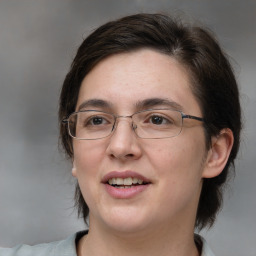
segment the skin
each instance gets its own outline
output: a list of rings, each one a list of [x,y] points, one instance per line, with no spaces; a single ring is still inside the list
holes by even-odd
[[[182,131],[178,136],[172,138],[153,140],[141,139],[137,137],[131,127],[131,122],[129,118],[119,120],[116,130],[111,136],[103,139],[90,141],[73,139],[74,158],[72,174],[77,178],[84,198],[89,207],[90,233],[79,241],[78,255],[175,255],[179,256],[192,255],[199,255],[193,239],[194,226],[197,207],[202,185],[202,179],[216,176],[222,171],[233,143],[232,134],[228,129],[224,130],[221,136],[212,140],[213,147],[208,151],[206,150],[204,132],[201,122],[185,119]],[[85,109],[94,109],[111,112],[117,115],[131,115],[137,111],[136,103],[146,99],[155,98],[165,99],[178,103],[184,113],[201,117],[202,115],[199,105],[191,90],[189,77],[182,65],[170,57],[149,49],[144,49],[138,51],[110,56],[99,63],[93,69],[83,80],[79,94],[76,110],[87,100],[98,99],[110,102],[112,106],[106,107],[89,106]],[[129,199],[117,199],[108,194],[102,181],[103,176],[112,171],[122,172],[126,170],[131,170],[140,174],[150,180],[151,184],[144,191]],[[167,107],[161,104],[154,107]]]

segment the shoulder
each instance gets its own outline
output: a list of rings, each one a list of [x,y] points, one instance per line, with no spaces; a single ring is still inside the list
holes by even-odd
[[[32,246],[26,245],[19,245],[13,248],[0,248],[0,256],[61,256],[77,256],[76,251],[76,240],[77,234],[73,234],[73,235],[69,237],[65,240],[48,243],[40,244]]]

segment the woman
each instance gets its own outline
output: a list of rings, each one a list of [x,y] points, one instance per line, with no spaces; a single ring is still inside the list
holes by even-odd
[[[89,223],[89,230],[74,235],[64,241],[31,247],[22,245],[12,249],[5,249],[0,255],[76,255],[80,256],[93,255],[145,255],[206,256],[213,255],[203,238],[194,234],[194,230],[213,225],[222,201],[222,189],[239,147],[239,137],[241,126],[239,96],[237,85],[230,64],[218,44],[209,32],[202,28],[185,25],[167,16],[159,14],[136,14],[103,25],[86,38],[80,47],[64,82],[61,94],[59,112],[61,141],[67,154],[73,163],[72,174],[78,181],[75,196],[79,214]]]

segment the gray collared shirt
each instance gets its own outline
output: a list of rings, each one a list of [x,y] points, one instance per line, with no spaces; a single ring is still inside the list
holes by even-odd
[[[0,256],[77,256],[76,249],[76,240],[78,233],[76,233],[66,239],[67,240],[58,241],[50,243],[40,244],[32,246],[26,245],[19,245],[13,248],[0,248]],[[202,242],[202,251],[201,256],[214,256],[213,252],[211,251],[206,242],[204,238],[200,237],[200,238]]]

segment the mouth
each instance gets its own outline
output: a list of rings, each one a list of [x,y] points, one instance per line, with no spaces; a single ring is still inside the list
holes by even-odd
[[[103,177],[102,182],[105,186],[105,188],[107,192],[112,198],[119,199],[129,199],[134,198],[142,193],[148,189],[152,183],[149,179],[136,172],[128,170],[124,171],[114,171],[107,174]]]
[[[114,171],[107,174],[103,177],[102,183],[103,183],[112,187],[122,189],[126,189],[136,187],[143,186],[151,184],[151,181],[147,178],[135,172],[127,170],[128,171],[124,171],[118,172],[120,171]]]
[[[149,182],[147,182],[142,179],[135,177],[119,178],[121,177],[114,177],[109,179],[108,178],[107,184],[111,185],[113,187],[121,189],[126,189],[131,188],[136,186],[145,185],[149,184]]]

